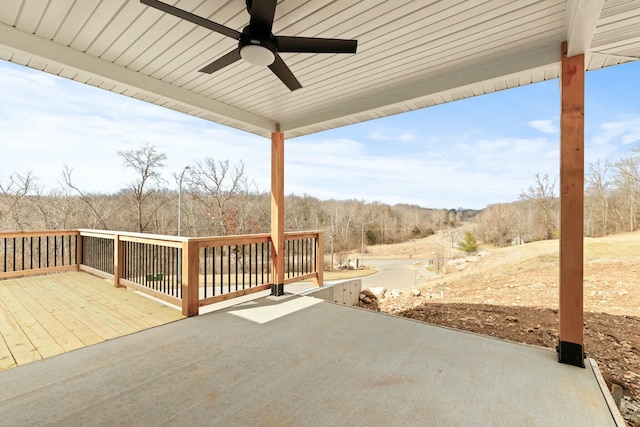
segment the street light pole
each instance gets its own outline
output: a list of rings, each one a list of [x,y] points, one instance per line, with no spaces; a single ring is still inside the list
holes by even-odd
[[[178,209],[178,233],[177,231],[178,236],[181,236],[181,200],[182,184],[184,175],[186,171],[190,169],[190,167],[189,166],[185,166],[180,176],[179,183],[179,188]]]
[[[364,223],[363,222],[361,229],[361,267],[364,267],[364,226],[372,223],[375,221],[369,221]]]

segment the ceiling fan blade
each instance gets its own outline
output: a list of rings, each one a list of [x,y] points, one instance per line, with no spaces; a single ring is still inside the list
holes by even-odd
[[[230,52],[214,61],[198,71],[205,73],[210,74],[223,68],[241,59],[239,49],[235,49]]]
[[[240,39],[241,33],[235,30],[183,10],[157,0],[140,0],[141,3],[164,12],[206,28],[231,38],[238,40]]]
[[[276,76],[292,91],[301,88],[302,86],[282,59],[277,53],[275,59],[275,60],[269,67]]]
[[[249,25],[255,30],[257,30],[265,35],[270,35],[272,28],[274,19],[277,0],[255,0],[251,1],[251,7],[250,14],[251,16]]]
[[[356,53],[357,47],[357,40],[335,39],[298,37],[280,36],[275,36],[276,44],[278,52],[314,53]]]

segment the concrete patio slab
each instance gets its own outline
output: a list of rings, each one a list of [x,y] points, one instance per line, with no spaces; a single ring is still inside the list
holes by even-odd
[[[584,369],[558,364],[554,351],[494,339],[299,296],[268,297],[165,325],[5,371],[0,373],[0,423],[7,425],[254,425],[303,426],[390,425],[479,426],[612,426],[617,425],[590,364]]]

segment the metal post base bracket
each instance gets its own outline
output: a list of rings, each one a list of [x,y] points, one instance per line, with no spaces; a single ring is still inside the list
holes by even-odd
[[[585,368],[584,361],[584,353],[582,345],[563,341],[559,341],[559,344],[556,348],[557,353],[559,362],[583,368]]]
[[[284,284],[272,284],[271,289],[271,295],[274,296],[280,296],[284,295]]]

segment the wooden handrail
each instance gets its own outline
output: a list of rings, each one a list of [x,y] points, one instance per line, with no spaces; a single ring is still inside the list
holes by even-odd
[[[182,236],[177,236],[152,234],[133,232],[116,231],[106,230],[80,229],[78,231],[82,236],[103,237],[107,235],[113,236],[117,235],[123,238],[138,238],[152,240],[179,242],[186,242],[190,240],[190,238]]]
[[[316,236],[323,233],[320,231],[296,231],[294,232],[285,232],[285,240],[291,240],[307,238],[313,238],[318,237]]]
[[[13,238],[36,237],[59,236],[75,235],[79,235],[79,230],[70,230],[54,230],[32,231],[20,231],[0,232],[0,238]]]

